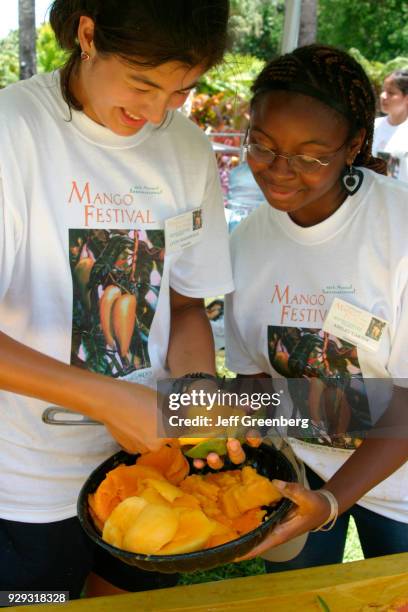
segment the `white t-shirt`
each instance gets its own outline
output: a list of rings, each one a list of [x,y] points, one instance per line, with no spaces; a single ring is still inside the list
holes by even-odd
[[[375,124],[373,144],[372,150],[374,155],[384,158],[387,162],[389,176],[408,182],[408,119],[398,125],[391,125],[388,120],[387,116],[376,119]]]
[[[355,410],[353,418],[360,417],[360,421],[340,431],[361,431],[382,414],[388,404],[393,378],[401,387],[408,376],[408,185],[363,169],[364,181],[360,190],[327,219],[312,227],[300,227],[286,214],[264,204],[237,227],[231,238],[235,292],[226,298],[226,337],[227,367],[235,372],[249,375],[264,371],[280,382],[274,385],[277,392],[283,390],[282,412],[290,417],[295,407],[305,416],[311,416],[312,396],[293,402],[290,377],[304,378],[307,391],[319,395],[323,388],[330,402],[336,390],[329,386],[328,377],[344,376],[347,384],[343,398]],[[356,347],[322,331],[323,322],[335,296],[389,322],[383,333],[377,353]],[[347,459],[355,446],[352,438],[338,437],[333,445],[334,437],[324,438],[314,434],[307,440],[290,440],[296,455],[325,480],[329,479]],[[369,509],[394,519],[408,522],[408,462],[365,496],[358,503]],[[379,393],[368,379],[383,379]]]
[[[166,363],[170,318],[169,287],[189,297],[206,297],[231,291],[233,287],[222,198],[216,164],[209,142],[199,128],[178,112],[171,113],[161,129],[148,124],[136,136],[121,137],[89,119],[84,113],[72,111],[72,121],[60,91],[58,72],[23,81],[0,92],[0,330],[13,338],[60,361],[115,377],[140,382],[154,387],[156,379],[167,376]],[[48,403],[0,391],[0,518],[33,522],[56,521],[74,515],[78,489],[92,470],[119,447],[102,426],[46,426],[40,418]],[[126,338],[110,346],[100,324],[99,300],[108,284],[137,296],[137,321],[129,349],[123,356]],[[203,224],[200,241],[184,250],[165,254],[164,220],[201,207]]]

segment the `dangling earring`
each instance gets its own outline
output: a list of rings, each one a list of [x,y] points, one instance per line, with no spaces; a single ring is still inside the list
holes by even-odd
[[[351,164],[344,169],[341,177],[343,185],[348,195],[352,196],[359,190],[363,182],[364,177],[363,172],[359,169],[356,168]]]
[[[83,61],[88,61],[90,59],[90,55],[86,52],[85,51],[81,51],[80,58]]]

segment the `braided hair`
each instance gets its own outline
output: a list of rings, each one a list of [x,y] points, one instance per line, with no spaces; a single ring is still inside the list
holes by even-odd
[[[291,91],[315,98],[344,116],[350,124],[350,137],[363,127],[366,132],[365,140],[355,160],[356,165],[363,166],[381,174],[386,174],[386,165],[383,160],[373,157],[371,152],[372,148],[375,114],[375,96],[369,80],[361,65],[346,53],[336,48],[315,44],[296,48],[292,53],[277,57],[267,64],[256,79],[252,87],[253,97],[251,103],[252,108],[259,97],[264,93],[277,90]]]

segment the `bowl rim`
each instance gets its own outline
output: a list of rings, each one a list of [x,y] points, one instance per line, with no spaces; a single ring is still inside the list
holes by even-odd
[[[242,535],[238,538],[216,546],[186,553],[167,555],[137,553],[118,548],[104,541],[94,525],[89,509],[87,496],[94,491],[89,491],[89,482],[97,473],[102,472],[105,465],[118,460],[122,455],[124,459],[136,458],[139,454],[131,454],[121,450],[108,458],[93,470],[82,486],[77,500],[77,515],[81,526],[94,543],[98,544],[108,552],[118,557],[147,563],[150,561],[154,563],[174,563],[202,558],[203,552],[209,555],[221,553],[237,545],[237,543],[244,544],[254,538],[255,532],[263,536],[267,535],[270,526],[269,522],[273,520],[273,525],[277,524],[280,520],[294,504],[288,497],[282,499],[278,508],[272,511],[272,515],[254,529]],[[279,455],[280,459],[284,461],[293,477],[292,482],[298,482],[296,470],[286,455],[277,449],[263,443],[259,448],[266,447]],[[122,463],[129,465],[122,461],[118,461],[118,466]],[[82,513],[85,508],[85,517]],[[103,481],[101,479],[97,486]]]

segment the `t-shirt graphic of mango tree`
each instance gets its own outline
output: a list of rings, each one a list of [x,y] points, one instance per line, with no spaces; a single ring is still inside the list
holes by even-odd
[[[325,332],[319,328],[293,328],[277,326],[268,326],[268,352],[271,365],[281,375],[288,379],[288,388],[294,408],[294,416],[298,416],[298,412],[303,417],[309,418],[309,430],[301,431],[303,439],[310,442],[346,448],[355,448],[361,441],[358,432],[364,432],[372,427],[366,389],[358,357],[357,349],[354,345]]]
[[[73,317],[71,359],[72,364],[92,371],[116,377],[123,377],[136,370],[148,368],[151,364],[148,349],[148,339],[159,296],[164,260],[164,232],[160,230],[92,230],[79,229],[69,231],[70,263],[73,281]]]

